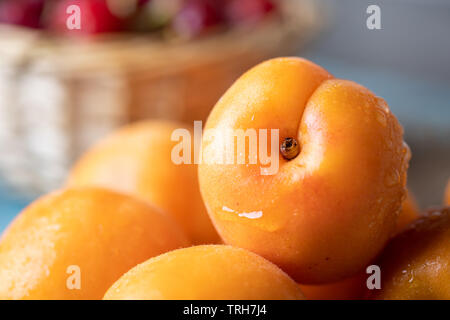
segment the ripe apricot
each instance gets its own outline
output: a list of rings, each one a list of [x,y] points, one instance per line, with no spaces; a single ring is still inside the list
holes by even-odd
[[[95,185],[109,188],[135,195],[160,207],[174,217],[190,238],[193,243],[217,243],[220,239],[208,216],[200,194],[197,175],[197,166],[193,164],[174,164],[171,159],[171,151],[178,142],[170,140],[173,131],[186,125],[167,121],[158,121],[154,120],[129,125],[107,137],[83,155],[73,168],[68,181],[68,186],[78,186]]]
[[[299,285],[308,300],[348,300],[363,299],[366,292],[366,281],[369,276],[364,269],[355,275],[340,281],[318,285]],[[397,221],[396,233],[400,232],[411,222],[419,217],[419,212],[414,198],[411,192],[408,191],[406,199],[402,202],[402,208]]]
[[[414,299],[450,299],[450,206],[436,210],[432,210],[409,225],[407,229],[390,241],[377,263],[381,270],[381,290],[371,290],[372,299],[403,299],[407,300]]]
[[[218,300],[294,299],[304,299],[301,291],[297,284],[275,265],[263,258],[246,250],[223,245],[202,245],[173,251],[151,259],[133,268],[119,279],[106,293],[104,299],[109,300],[126,300],[130,299],[145,300],[175,300],[182,299],[195,300],[199,299]]]
[[[318,285],[300,285],[300,287],[305,296],[309,300],[355,300],[362,299],[366,290],[366,280],[368,276],[365,272],[360,272],[355,276],[342,280],[336,282]]]
[[[101,299],[108,288],[124,273],[137,264],[157,255],[189,244],[181,230],[171,219],[146,203],[125,195],[98,188],[76,188],[52,193],[39,199],[25,209],[13,222],[5,232],[0,243],[0,299]]]
[[[356,273],[378,254],[394,231],[398,214],[405,191],[406,175],[410,152],[403,140],[403,130],[384,100],[354,82],[335,79],[324,69],[306,60],[298,58],[279,58],[267,61],[253,68],[238,79],[216,104],[207,121],[205,130],[213,129],[214,135],[204,135],[202,147],[203,158],[199,168],[199,178],[202,195],[215,226],[226,243],[245,248],[259,254],[278,265],[298,282],[311,284],[337,281]],[[288,138],[295,138],[301,151],[296,157],[288,160],[278,153],[279,167],[275,174],[264,174],[265,160],[257,153],[258,162],[219,164],[218,158],[234,159],[236,150],[235,136],[225,133],[239,130],[253,129],[257,131],[279,129],[279,146]],[[249,155],[249,143],[244,150]]]

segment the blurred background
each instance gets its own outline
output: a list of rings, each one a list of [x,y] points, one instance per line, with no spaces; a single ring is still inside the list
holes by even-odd
[[[337,77],[356,81],[384,98],[405,128],[405,138],[411,148],[413,156],[410,165],[408,183],[421,208],[442,204],[445,185],[450,173],[450,0],[396,0],[376,1],[354,0],[278,0],[149,0],[145,1],[95,0],[0,0],[0,232],[18,212],[34,198],[63,184],[66,173],[75,159],[94,142],[119,126],[144,118],[166,118],[189,122],[205,118],[217,99],[241,73],[258,62],[274,56],[287,55],[303,56],[323,66]],[[73,3],[80,4],[82,21],[88,21],[80,30],[67,30],[65,8]],[[368,6],[376,4],[381,8],[381,30],[369,30],[366,25]]]

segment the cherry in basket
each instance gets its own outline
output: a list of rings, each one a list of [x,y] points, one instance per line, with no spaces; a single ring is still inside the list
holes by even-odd
[[[265,18],[268,14],[273,12],[276,8],[276,3],[271,0],[229,0],[226,9],[226,15],[227,19],[232,25],[237,24],[253,24],[258,22]]]
[[[12,24],[17,25],[33,28],[41,28],[41,16],[44,6],[44,0],[5,0],[0,2],[0,23]]]
[[[49,15],[48,22],[49,29],[58,33],[62,33],[80,35],[104,33],[121,31],[124,27],[126,19],[113,12],[110,2],[106,0],[64,0],[56,2]],[[69,29],[67,25],[68,18],[75,13],[67,9],[72,5],[76,5],[79,7],[80,15],[80,28]]]
[[[202,34],[218,26],[223,23],[223,1],[201,0],[194,0],[190,1],[185,1],[182,5],[180,10],[173,19],[172,24],[172,28],[179,37],[190,38]]]

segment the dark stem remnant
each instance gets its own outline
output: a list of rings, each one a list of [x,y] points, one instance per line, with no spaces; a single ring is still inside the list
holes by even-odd
[[[290,160],[294,159],[298,155],[300,151],[300,147],[296,139],[288,137],[289,138],[285,138],[280,147],[280,151],[282,155],[286,160]]]

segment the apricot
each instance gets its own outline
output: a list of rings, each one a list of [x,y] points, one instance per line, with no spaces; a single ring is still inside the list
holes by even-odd
[[[295,299],[303,299],[303,295],[297,284],[275,265],[263,258],[246,250],[223,245],[202,245],[173,251],[151,259],[133,268],[119,279],[106,293],[104,299],[109,300],[127,300],[131,299],[144,300],[180,300],[184,299],[193,300],[201,299],[218,300]]]
[[[366,291],[366,280],[368,276],[365,272],[361,272],[354,276],[336,282],[318,285],[300,285],[300,287],[305,296],[309,300],[358,300],[363,298]]]
[[[177,142],[171,140],[172,133],[179,128],[184,128],[184,124],[166,121],[158,121],[154,120],[129,125],[107,137],[85,153],[73,168],[68,180],[68,186],[81,186],[94,185],[110,188],[137,196],[144,200],[148,201],[163,209],[173,217],[185,231],[193,243],[217,243],[220,239],[208,216],[200,194],[197,175],[197,166],[193,164],[183,164],[177,165],[172,162],[171,153]]]
[[[405,192],[406,174],[410,153],[403,139],[403,130],[384,100],[376,96],[367,89],[351,81],[335,79],[324,69],[302,58],[277,58],[258,65],[239,78],[216,104],[207,121],[205,130],[215,134],[203,135],[202,162],[199,166],[199,181],[202,195],[214,224],[226,243],[247,249],[261,255],[279,266],[298,282],[312,284],[338,281],[358,272],[379,253],[395,229],[398,214]],[[236,153],[235,136],[228,134],[239,129],[247,133],[250,128],[262,133],[279,129],[278,145],[283,146],[288,138],[295,138],[300,151],[296,157],[287,160],[279,150],[276,158],[279,162],[278,170],[273,174],[266,174],[267,162],[260,154],[267,151],[260,147],[257,154],[249,155],[250,143],[245,143],[246,163],[225,161],[223,165],[217,159],[234,159]],[[274,143],[270,142],[267,149],[271,150]],[[256,163],[249,160],[256,156]]]
[[[124,273],[137,264],[162,253],[189,245],[185,235],[172,219],[146,203],[125,195],[98,188],[75,188],[52,193],[39,199],[22,211],[5,232],[1,239],[0,246],[0,299],[101,299],[108,288]]]
[[[450,207],[432,210],[409,225],[403,232],[392,239],[377,262],[381,270],[381,290],[371,290],[372,299],[400,299],[404,300],[427,299],[450,299]]]
[[[340,281],[318,285],[299,285],[308,300],[350,300],[363,299],[367,288],[366,281],[369,276],[364,269],[355,275]],[[397,221],[396,233],[400,232],[411,222],[419,217],[419,211],[415,200],[411,192],[407,191],[407,196],[402,204],[402,208]]]

